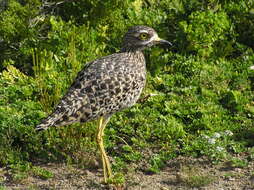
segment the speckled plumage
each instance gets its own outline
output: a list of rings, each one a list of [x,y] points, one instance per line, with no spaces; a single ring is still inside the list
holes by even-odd
[[[133,105],[137,100],[145,84],[146,73],[144,55],[140,52],[131,53],[127,52],[123,52],[110,55],[94,61],[87,64],[84,69],[80,71],[75,81],[57,106],[54,112],[37,127],[45,129],[50,126],[59,126],[68,125],[77,122],[84,122],[95,119],[100,116],[108,116],[122,109]]]
[[[63,126],[78,122],[84,122],[95,119],[102,116],[107,118],[114,113],[123,109],[131,106],[136,103],[145,85],[146,75],[146,69],[144,56],[142,51],[145,47],[149,47],[160,42],[153,39],[159,39],[157,34],[152,28],[144,26],[136,26],[129,29],[129,31],[125,34],[122,47],[121,52],[106,56],[86,64],[84,68],[79,72],[76,79],[55,109],[55,111],[45,119],[35,128],[38,130],[44,130],[51,126]],[[141,33],[147,33],[148,38],[145,40],[138,39]]]

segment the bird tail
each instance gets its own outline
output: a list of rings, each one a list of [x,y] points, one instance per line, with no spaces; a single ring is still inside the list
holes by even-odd
[[[46,118],[44,119],[43,119],[41,123],[35,127],[35,130],[38,131],[47,130],[49,127],[54,126],[59,126],[55,124],[58,122],[56,121],[59,121],[64,113],[61,113],[61,114],[56,111],[57,112],[54,112]]]
[[[45,118],[47,119],[42,120],[42,122],[34,128],[36,129],[34,130],[38,131],[47,130],[49,127],[54,126],[55,121],[54,118],[50,117]]]

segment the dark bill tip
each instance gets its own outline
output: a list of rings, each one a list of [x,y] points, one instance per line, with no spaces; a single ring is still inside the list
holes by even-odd
[[[160,39],[159,42],[160,44],[169,45],[167,46],[172,46],[172,43],[166,40]]]

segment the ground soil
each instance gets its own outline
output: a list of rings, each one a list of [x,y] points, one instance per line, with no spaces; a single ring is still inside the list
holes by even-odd
[[[254,162],[249,162],[248,165],[242,168],[232,167],[227,162],[214,165],[204,159],[196,159],[183,157],[179,157],[168,162],[165,168],[162,169],[159,173],[153,174],[148,174],[138,171],[129,172],[126,176],[126,181],[125,186],[117,189],[126,190],[200,190],[254,190]],[[96,169],[90,170],[77,168],[73,166],[67,166],[63,164],[57,164],[53,163],[40,166],[50,171],[54,174],[54,177],[44,180],[37,177],[30,177],[19,183],[8,180],[7,169],[0,169],[0,175],[6,179],[2,181],[2,185],[8,190],[110,190],[115,188],[102,184],[103,177],[101,169]]]

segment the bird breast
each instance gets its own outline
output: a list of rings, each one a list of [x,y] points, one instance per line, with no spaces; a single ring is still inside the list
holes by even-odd
[[[101,109],[97,110],[101,115],[108,114],[112,114],[120,110],[131,106],[136,103],[145,85],[146,79],[146,71],[144,55],[140,52],[136,53],[129,53],[125,52],[127,53],[122,53],[117,56],[122,58],[119,61],[115,60],[113,62],[106,64],[106,69],[107,73],[105,75],[102,71],[102,78],[105,78],[99,83],[100,88],[95,93],[94,97],[96,97],[96,107]]]

